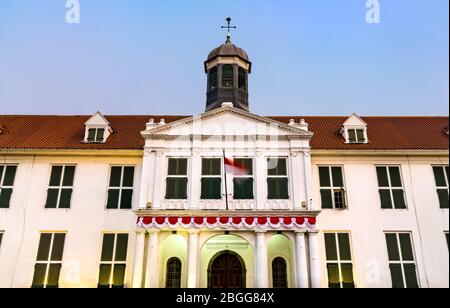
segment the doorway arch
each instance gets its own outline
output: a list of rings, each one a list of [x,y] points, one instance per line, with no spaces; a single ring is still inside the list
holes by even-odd
[[[239,289],[246,288],[246,272],[247,272],[244,261],[240,255],[233,251],[227,250],[217,253],[211,260],[208,267],[208,288],[225,289]]]

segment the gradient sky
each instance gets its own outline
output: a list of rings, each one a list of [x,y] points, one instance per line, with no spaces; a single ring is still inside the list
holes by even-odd
[[[226,32],[220,29],[229,15],[240,29],[233,33],[232,41],[247,51],[253,63],[253,70],[250,79],[250,107],[252,112],[265,115],[349,115],[353,112],[363,115],[448,115],[449,87],[449,0],[381,0],[381,25],[366,24],[366,0],[139,0],[81,0],[81,23],[73,26],[65,22],[65,0],[0,0],[0,114],[92,114],[98,110],[105,114],[196,114],[204,111],[206,84],[203,63],[209,51],[225,41]]]

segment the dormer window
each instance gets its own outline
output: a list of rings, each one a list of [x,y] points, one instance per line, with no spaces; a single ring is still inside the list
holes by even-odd
[[[85,124],[85,134],[84,143],[106,143],[108,138],[113,132],[111,128],[110,124],[103,115],[99,112],[95,113]]]
[[[103,128],[90,128],[92,129],[88,129],[88,135],[87,142],[92,143],[103,143],[104,141],[105,129]]]
[[[343,125],[342,130],[341,128],[341,133],[345,140],[346,144],[364,144],[368,143],[367,125],[358,115],[354,114],[348,118]]]
[[[349,143],[366,143],[365,133],[364,129],[348,129],[348,137]]]

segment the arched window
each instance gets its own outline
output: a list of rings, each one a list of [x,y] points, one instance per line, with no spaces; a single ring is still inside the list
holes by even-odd
[[[279,257],[278,257],[273,260],[272,265],[273,288],[288,288],[287,273],[287,266],[286,262],[283,258]]]
[[[172,258],[167,261],[166,282],[166,288],[181,288],[181,267],[182,267],[180,259],[173,257],[175,258]]]
[[[214,67],[209,71],[209,90],[213,90],[217,88],[218,71],[217,67],[218,66]]]
[[[245,69],[241,68],[239,68],[238,75],[238,87],[241,89],[246,89],[246,73]]]
[[[233,66],[228,64],[222,67],[222,83],[223,87],[233,87]]]

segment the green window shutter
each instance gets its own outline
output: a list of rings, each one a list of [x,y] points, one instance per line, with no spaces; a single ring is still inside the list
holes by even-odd
[[[13,186],[14,184],[15,177],[17,168],[17,166],[7,166],[5,172],[4,178],[3,181],[3,185],[0,185],[1,186]],[[2,173],[0,169],[0,177]]]
[[[288,190],[288,179],[286,178],[268,178],[268,199],[271,200],[285,200],[289,199]]]
[[[96,140],[94,141],[98,142],[102,142],[104,141],[105,129],[101,128],[102,129],[97,129],[97,133]]]
[[[328,278],[329,284],[329,288],[339,288],[341,287],[340,283],[339,268],[338,264],[327,264]]]
[[[120,187],[121,185],[122,171],[122,167],[111,167],[110,181],[109,186],[112,187]]]
[[[52,236],[52,234],[48,233],[42,233],[40,237],[39,247],[38,250],[37,261],[47,261],[49,258],[50,248]]]
[[[167,178],[166,183],[166,199],[171,200],[183,200],[187,199],[187,178]]]
[[[50,181],[49,185],[52,186],[60,186],[63,167],[61,166],[53,166],[51,172]]]
[[[435,166],[437,167],[433,167],[434,174],[435,178],[436,186],[439,187],[446,187],[447,185],[445,177],[444,168],[439,166]]]
[[[344,187],[344,183],[343,179],[342,168],[340,167],[332,167],[331,170],[332,171],[333,187]]]
[[[377,172],[378,183],[379,187],[388,187],[390,186],[389,183],[387,169],[386,167],[378,167],[376,168]]]
[[[356,131],[357,135],[357,138],[358,142],[364,143],[366,141],[365,138],[364,130],[360,129]]]
[[[74,181],[75,167],[76,166],[66,166],[64,169],[64,174],[62,186],[73,186]]]
[[[65,240],[65,234],[61,233],[57,234],[54,234],[52,252],[51,257],[51,261],[62,261],[63,255],[64,246]]]
[[[46,288],[58,288],[59,286],[59,281],[60,273],[62,265],[60,264],[50,264],[49,267],[48,279],[47,283]]]
[[[414,258],[412,246],[410,234],[405,234],[407,233],[403,234],[399,234],[400,245],[402,256],[402,260],[405,261],[414,261]]]
[[[201,181],[201,199],[204,200],[218,200],[222,199],[221,192],[221,179],[219,178],[202,178]]]
[[[343,280],[343,288],[355,288],[353,272],[353,268],[352,264],[341,264],[341,269]]]
[[[395,234],[385,234],[387,246],[388,251],[389,261],[400,261],[399,249],[397,239],[397,235]]]
[[[357,141],[356,137],[356,133],[354,129],[350,129],[348,130],[349,142],[352,143],[356,143]]]
[[[394,201],[395,210],[396,209],[406,209],[406,204],[405,200],[404,193],[403,189],[396,189],[392,190]]]
[[[439,189],[437,190],[440,204],[440,208],[443,209],[448,209],[449,207],[449,193],[447,189]],[[1,204],[0,206],[1,208]]]
[[[132,202],[133,190],[129,189],[123,189],[121,194],[120,209],[131,209],[132,207]]]
[[[133,187],[134,183],[134,176],[135,168],[133,167],[124,167],[123,181],[122,186],[125,187]]]
[[[400,172],[400,168],[398,167],[389,167],[389,172],[391,184],[391,187],[402,187],[402,184]]]
[[[124,288],[124,281],[126,266],[125,264],[115,264],[114,267],[113,279],[113,283],[112,288]]]
[[[44,288],[45,278],[46,273],[47,269],[47,264],[36,264],[35,267],[32,285],[32,288]]]
[[[103,238],[102,253],[101,257],[101,261],[105,262],[109,262],[113,260],[113,252],[114,246],[115,234],[104,234]]]
[[[0,208],[3,209],[9,208],[10,204],[11,197],[13,190],[8,188],[9,189],[4,188],[2,189],[0,189]]]
[[[119,198],[120,190],[118,189],[109,189],[108,193],[107,208],[108,209],[118,209],[119,205]]]
[[[93,142],[95,141],[96,129],[90,129],[88,130],[88,134],[87,141],[89,142]]]
[[[62,189],[59,203],[59,208],[64,209],[68,209],[70,208],[71,198],[73,190],[71,189]]]
[[[3,178],[3,172],[5,168],[5,166],[1,165],[0,166],[0,180]],[[0,181],[0,186],[2,186],[2,182]]]
[[[98,288],[109,288],[109,283],[112,267],[112,265],[108,264],[101,264],[100,266],[99,279]]]
[[[234,178],[233,182],[234,184],[234,194],[233,198],[236,200],[250,200],[254,199],[254,195],[253,190],[254,181],[253,178]]]
[[[48,191],[46,203],[45,208],[49,209],[53,209],[57,208],[57,203],[58,195],[60,190],[58,189],[48,189]]]
[[[389,265],[390,269],[392,282],[392,286],[394,289],[399,288],[405,288],[403,279],[402,268],[400,264],[391,264]]]
[[[123,262],[127,261],[126,260],[128,245],[128,234],[118,234],[117,237],[116,249],[115,256],[115,261]]]
[[[408,288],[419,288],[418,279],[417,281],[416,265],[414,264],[405,264],[403,265],[405,274],[406,286]]]
[[[391,195],[391,191],[388,189],[380,189],[379,191],[381,202],[381,208],[384,209],[391,209],[393,208]]]
[[[351,254],[350,241],[349,234],[345,233],[339,233],[338,235],[338,239],[340,256],[340,260],[343,261],[351,261],[352,259]]]
[[[324,236],[325,240],[326,254],[327,261],[334,261],[338,259],[337,249],[336,242],[336,234],[332,233],[325,233]]]
[[[329,167],[319,167],[319,172],[320,186],[323,187],[331,187],[331,183],[330,176]]]
[[[321,195],[322,207],[324,209],[333,209],[332,198],[332,190],[330,189],[321,189],[320,191]]]

